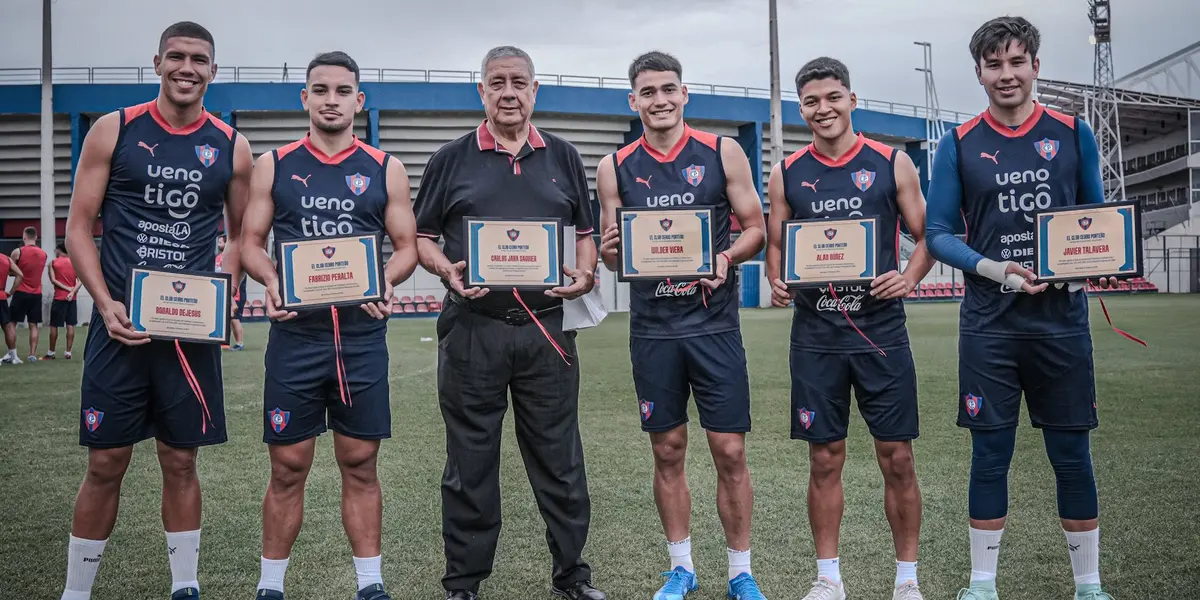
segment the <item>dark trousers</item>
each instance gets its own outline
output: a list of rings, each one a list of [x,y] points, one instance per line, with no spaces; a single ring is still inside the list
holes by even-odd
[[[539,317],[547,330],[569,356],[569,367],[534,323],[516,325],[468,311],[464,306],[448,301],[436,327],[439,339],[438,383],[440,407],[446,425],[447,459],[441,487],[446,572],[442,582],[445,589],[478,591],[479,584],[491,574],[501,523],[501,503],[499,473],[502,424],[511,392],[517,440],[539,510],[547,526],[546,537],[553,560],[552,576],[555,587],[564,588],[591,577],[590,567],[582,558],[590,521],[590,507],[578,421],[579,364],[573,332],[562,332],[562,310]]]

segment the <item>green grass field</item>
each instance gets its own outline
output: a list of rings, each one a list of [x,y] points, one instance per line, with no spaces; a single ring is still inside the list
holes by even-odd
[[[1101,426],[1092,439],[1101,502],[1102,578],[1117,600],[1181,598],[1200,581],[1200,480],[1200,402],[1196,401],[1200,357],[1200,296],[1115,297],[1108,303],[1118,325],[1150,342],[1145,349],[1110,332],[1095,300],[1092,309]],[[0,368],[0,598],[56,600],[61,592],[72,503],[86,463],[86,452],[77,445],[78,400],[83,338],[81,331],[75,359]],[[598,329],[579,335],[583,376],[580,413],[594,513],[587,555],[595,571],[594,582],[616,600],[649,599],[668,560],[651,493],[652,462],[647,437],[640,431],[628,360],[627,315],[615,313]],[[434,320],[397,320],[390,327],[393,438],[383,444],[379,463],[384,495],[384,580],[395,598],[440,598],[443,566],[438,485],[444,461],[443,427],[436,401],[436,345],[419,339],[433,336]],[[816,572],[806,513],[807,448],[789,439],[789,379],[787,363],[787,310],[754,310],[741,313],[753,388],[753,421],[747,447],[757,501],[753,525],[754,573],[771,599],[799,599]],[[924,505],[919,574],[926,598],[948,600],[967,582],[970,567],[966,524],[969,434],[954,425],[957,409],[957,303],[908,307],[910,332],[920,380],[922,436],[915,445]],[[261,503],[268,476],[268,455],[261,441],[261,381],[266,325],[247,326],[247,352],[225,354],[226,406],[231,442],[199,453],[205,505],[200,580],[206,599],[252,598],[259,571]],[[1037,433],[1024,417],[1010,479],[1010,519],[1001,558],[998,585],[1004,600],[1069,599],[1074,589],[1063,535],[1056,519],[1054,478]],[[159,512],[160,479],[151,441],[138,448],[125,481],[119,519],[109,543],[92,598],[99,600],[164,599],[169,593],[169,572]],[[844,578],[854,599],[890,599],[894,557],[883,508],[882,484],[865,426],[854,412],[845,477],[846,509],[840,553]],[[322,438],[308,487],[304,528],[294,550],[286,584],[289,600],[351,598],[355,574],[339,517],[339,481],[330,440]],[[541,524],[508,421],[502,471],[504,526],[494,572],[481,591],[486,599],[547,598],[550,561]],[[697,599],[724,598],[725,552],[715,505],[715,477],[703,436],[694,433],[688,469],[693,491],[693,546],[701,587]],[[18,330],[24,357],[27,331]]]

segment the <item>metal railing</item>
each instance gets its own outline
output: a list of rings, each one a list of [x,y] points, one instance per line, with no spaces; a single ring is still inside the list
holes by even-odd
[[[152,67],[55,67],[52,73],[54,84],[133,84],[158,82],[159,78]],[[436,83],[474,83],[479,81],[480,73],[475,71],[375,68],[360,69],[360,81],[392,83],[413,82]],[[219,67],[215,83],[271,83],[304,82],[305,67],[285,67],[263,67],[237,66]],[[613,89],[629,89],[627,78],[552,74],[540,74],[537,79],[543,85]],[[738,97],[770,99],[770,89],[760,88],[687,82],[690,93]],[[859,97],[857,106],[866,110],[925,119],[931,117],[927,107],[903,103],[866,99]],[[0,68],[0,85],[35,85],[41,82],[41,68]],[[944,122],[963,123],[976,115],[944,109],[937,113]],[[798,101],[797,93],[784,90],[782,96],[784,100]]]

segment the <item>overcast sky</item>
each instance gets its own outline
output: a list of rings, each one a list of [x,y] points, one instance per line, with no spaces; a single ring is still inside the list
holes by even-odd
[[[767,0],[463,0],[209,0],[190,2],[174,0],[55,0],[53,60],[56,66],[149,66],[162,28],[177,20],[196,20],[214,32],[219,66],[304,65],[318,50],[346,50],[364,67],[472,70],[490,46],[513,43],[532,53],[538,72],[621,77],[635,54],[651,49],[667,50],[682,59],[686,81],[769,88],[768,17]],[[864,98],[923,104],[924,91],[920,73],[921,51],[912,41],[931,41],[941,107],[976,113],[984,104],[966,47],[973,30],[985,20],[1003,14],[1024,15],[1043,31],[1042,76],[1091,83],[1093,58],[1086,0],[778,0],[782,75],[785,87],[804,61],[823,54],[840,58],[849,65],[854,89]],[[1114,64],[1118,77],[1200,38],[1200,0],[1119,0],[1114,3]],[[2,0],[4,17],[0,21],[0,68],[40,65],[41,0]]]

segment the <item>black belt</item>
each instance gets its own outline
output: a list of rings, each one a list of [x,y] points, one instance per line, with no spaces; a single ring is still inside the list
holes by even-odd
[[[505,322],[509,325],[516,326],[524,325],[534,322],[532,316],[523,308],[518,307],[509,309],[488,307],[479,304],[452,291],[448,293],[450,301],[462,306],[470,312]],[[532,314],[540,319],[546,315],[562,310],[562,304],[559,305],[532,311]]]

